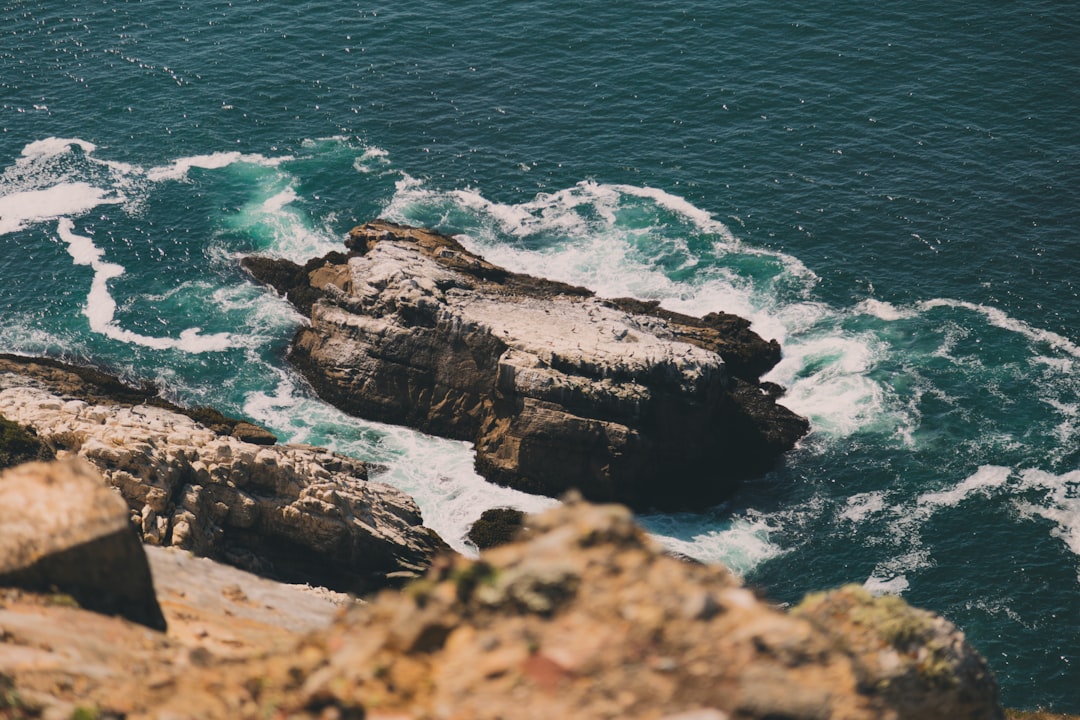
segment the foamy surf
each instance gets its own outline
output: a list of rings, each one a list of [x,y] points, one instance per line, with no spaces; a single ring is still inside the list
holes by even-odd
[[[779,528],[760,513],[745,509],[729,517],[716,513],[648,513],[637,516],[637,521],[668,551],[707,563],[722,564],[740,575],[747,574],[764,562],[782,555],[785,550],[771,537]]]
[[[370,479],[392,485],[412,496],[420,507],[425,525],[435,530],[454,550],[467,555],[476,555],[476,548],[465,537],[469,529],[486,508],[511,507],[529,513],[540,512],[556,504],[556,500],[494,485],[477,475],[473,467],[473,451],[470,443],[429,436],[407,428],[363,420],[348,415],[310,394],[305,385],[291,371],[265,369],[278,377],[274,392],[258,391],[248,394],[243,407],[244,413],[279,434],[282,440],[319,445],[372,463]]]
[[[18,232],[33,224],[54,219],[63,216],[83,214],[103,204],[116,204],[124,202],[124,198],[116,196],[109,191],[91,185],[85,182],[67,182],[43,189],[14,192],[0,197],[0,235]]]
[[[152,337],[121,328],[114,321],[117,303],[109,292],[108,281],[124,274],[125,268],[117,264],[103,261],[104,251],[95,245],[91,238],[74,233],[74,222],[69,218],[60,218],[57,229],[58,236],[66,245],[76,265],[89,265],[94,271],[92,283],[83,312],[89,321],[90,330],[120,342],[139,345],[156,349],[178,349],[185,352],[196,353],[226,350],[231,345],[230,333],[221,333],[205,336],[201,335],[199,327],[183,330],[178,338]]]

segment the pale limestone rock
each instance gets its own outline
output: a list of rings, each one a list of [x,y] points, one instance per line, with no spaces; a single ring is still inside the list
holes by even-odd
[[[308,581],[359,593],[384,584],[388,575],[421,572],[442,543],[434,533],[425,528],[414,500],[394,488],[367,480],[363,463],[315,448],[295,445],[256,446],[205,428],[187,416],[160,407],[107,405],[68,401],[40,384],[12,374],[0,375],[0,415],[34,428],[43,440],[93,463],[128,503],[134,523],[148,544],[176,546],[286,579]]]

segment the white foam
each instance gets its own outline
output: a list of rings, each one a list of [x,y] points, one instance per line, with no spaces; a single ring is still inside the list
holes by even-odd
[[[824,322],[821,330],[805,330],[788,336],[781,361],[764,378],[789,388],[781,402],[793,411],[811,419],[814,432],[838,438],[865,431],[893,434],[910,423],[911,419],[895,397],[882,385],[871,378],[870,373],[887,350],[870,333],[846,334]]]
[[[245,154],[238,151],[220,151],[215,153],[185,157],[175,160],[169,165],[153,168],[146,172],[147,179],[156,182],[174,180],[183,180],[191,169],[195,168],[211,170],[224,168],[236,163],[245,163],[269,167],[275,167],[292,158],[288,156],[269,158],[259,154]]]
[[[289,187],[284,190],[269,198],[262,203],[262,208],[265,212],[272,213],[279,212],[287,205],[300,198],[292,187]]]
[[[745,575],[766,561],[784,553],[783,549],[769,537],[778,529],[762,515],[751,510],[725,520],[715,516],[687,513],[646,514],[636,517],[637,521],[666,549],[706,563],[723,565],[740,575]]]
[[[372,146],[365,149],[361,156],[357,158],[353,161],[353,168],[359,172],[367,174],[377,171],[376,169],[386,170],[390,166],[389,154],[386,150]]]
[[[76,215],[84,213],[100,205],[120,203],[125,200],[121,197],[112,195],[107,191],[84,182],[71,182],[58,184],[45,189],[16,192],[0,197],[0,235],[19,231],[30,224],[67,215]]]
[[[917,312],[911,308],[901,309],[890,303],[870,298],[858,303],[855,307],[855,312],[872,316],[885,321],[894,321],[916,317]]]
[[[496,507],[512,507],[530,513],[540,512],[558,503],[554,499],[531,495],[489,483],[474,472],[472,444],[428,436],[407,428],[366,421],[351,417],[322,401],[307,395],[289,372],[277,370],[278,382],[274,393],[254,392],[245,398],[244,413],[291,441],[323,444],[331,449],[374,463],[383,469],[372,473],[371,479],[390,484],[411,495],[420,507],[425,525],[435,530],[457,552],[475,556],[476,550],[466,538],[467,531],[484,510]],[[330,437],[320,436],[328,428],[334,428]]]
[[[854,523],[860,523],[869,516],[880,513],[885,509],[885,494],[882,490],[873,492],[861,493],[847,497],[846,506],[839,514],[839,518]]]
[[[92,331],[122,342],[160,349],[177,349],[193,353],[223,350],[231,346],[229,333],[221,333],[205,336],[201,335],[199,327],[183,331],[178,339],[147,336],[120,327],[113,321],[117,306],[108,289],[108,281],[124,274],[125,269],[120,265],[103,261],[104,251],[95,246],[91,238],[75,234],[73,221],[66,217],[59,220],[57,232],[61,240],[65,242],[76,265],[89,265],[95,272],[84,310]]]
[[[613,186],[615,190],[624,194],[650,199],[658,205],[670,211],[681,215],[692,221],[702,232],[721,235],[725,241],[733,245],[739,244],[737,240],[725,225],[714,219],[709,212],[695,206],[684,198],[656,188],[625,185],[620,184]]]
[[[1020,501],[1014,503],[1022,516],[1037,516],[1053,522],[1055,526],[1052,534],[1063,542],[1071,553],[1080,557],[1080,470],[1057,475],[1037,469],[1027,469],[1020,473],[1022,489],[1039,491],[1044,497],[1042,503],[1036,504]]]
[[[76,138],[62,138],[50,137],[45,139],[29,143],[22,150],[22,157],[29,160],[33,160],[63,155],[70,151],[71,146],[78,146],[85,154],[92,154],[96,149],[96,145],[90,142]]]
[[[872,575],[864,581],[863,586],[872,596],[879,597],[885,595],[893,595],[897,596],[901,595],[910,588],[910,584],[905,575],[899,575],[886,578],[880,578]]]
[[[934,564],[928,551],[915,542],[910,550],[900,555],[878,563],[869,577],[864,581],[863,586],[874,595],[892,594],[899,595],[909,588],[908,574],[929,567]]]
[[[916,500],[916,505],[929,508],[942,507],[953,507],[974,494],[978,494],[989,497],[994,489],[1001,487],[1007,482],[1012,472],[1011,468],[1001,466],[985,465],[978,468],[976,472],[953,487],[947,490],[922,494]]]
[[[1046,344],[1053,348],[1067,353],[1075,358],[1080,358],[1080,347],[1067,338],[1048,330],[1033,327],[1023,321],[1013,318],[1000,309],[975,303],[951,299],[935,298],[919,304],[920,309],[927,310],[939,307],[946,307],[963,309],[983,315],[991,325],[1014,332],[1019,333],[1033,342]]]

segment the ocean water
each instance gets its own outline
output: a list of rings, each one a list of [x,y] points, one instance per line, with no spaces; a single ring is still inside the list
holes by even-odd
[[[695,514],[645,514],[640,519],[667,546],[697,558],[727,563],[780,602],[794,602],[809,590],[855,582],[945,614],[987,655],[1010,706],[1080,709],[1080,5],[1036,0],[1023,3],[909,2],[898,8],[850,3],[639,1],[601,3],[560,0],[362,3],[350,1],[0,0],[0,350],[98,362],[130,379],[157,381],[173,399],[251,418],[288,440],[325,445],[379,464],[379,476],[417,496],[429,524],[465,553],[464,530],[485,508],[504,504],[537,511],[553,501],[489,486],[474,474],[469,445],[346,417],[316,398],[282,359],[300,318],[283,300],[249,282],[237,260],[253,251],[300,260],[337,248],[349,227],[377,216],[457,233],[468,246],[506,267],[588,285],[604,295],[634,295],[683,312],[731,311],[750,318],[759,334],[781,341],[785,359],[768,377],[790,388],[784,403],[812,420],[812,431],[777,470],[750,484],[734,502]]]

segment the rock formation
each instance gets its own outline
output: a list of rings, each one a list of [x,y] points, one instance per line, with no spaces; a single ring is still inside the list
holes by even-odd
[[[543,515],[528,517],[522,536],[473,560],[448,554],[437,560],[425,577],[398,591],[384,591],[367,603],[281,586],[170,548],[148,548],[168,634],[78,608],[68,597],[0,588],[0,717],[142,717],[213,720],[277,717],[312,718],[523,720],[570,717],[671,720],[1001,720],[997,685],[983,660],[948,621],[893,598],[872,598],[859,587],[812,595],[789,613],[768,605],[724,568],[681,562],[666,555],[634,523],[626,508],[571,501]],[[25,488],[59,471],[55,467],[32,462],[16,470]],[[50,516],[48,533],[71,534],[64,527],[80,513]],[[32,502],[47,499],[35,489]]]
[[[467,534],[468,539],[480,550],[491,548],[509,542],[523,528],[525,515],[522,511],[512,508],[501,507],[488,509],[483,512],[478,520],[473,523]]]
[[[151,575],[141,544],[129,524],[127,505],[103,484],[99,475],[85,461],[73,460],[51,464],[31,462],[6,470],[0,477],[0,586],[14,586],[36,591],[67,594],[84,607],[107,614],[116,614],[158,630],[165,630],[165,620],[157,602]]]
[[[780,347],[753,334],[745,320],[721,313],[695,318],[660,309],[657,304],[628,299],[604,300],[586,289],[506,271],[469,252],[453,239],[430,231],[376,221],[354,229],[346,242],[350,254],[334,253],[301,266],[282,260],[247,258],[244,266],[287,296],[312,319],[295,337],[289,357],[324,398],[350,413],[475,443],[477,470],[491,481],[555,497],[574,487],[593,500],[616,500],[637,508],[715,502],[731,494],[737,480],[766,472],[807,430],[807,422],[776,403],[775,394],[758,385],[757,378],[779,360]]]
[[[766,605],[723,568],[683,563],[663,555],[633,524],[625,508],[572,503],[531,520],[527,540],[490,550],[478,561],[446,556],[427,576],[399,593],[385,593],[303,640],[293,653],[225,672],[213,695],[191,701],[206,676],[189,676],[175,700],[163,709],[180,717],[255,717],[269,707],[286,717],[527,719],[536,718],[650,718],[716,720],[810,720],[843,719],[941,720],[1002,718],[997,686],[984,661],[948,622],[895,600],[876,600],[852,591],[810,600],[797,616]]]
[[[309,582],[351,592],[366,592],[423,572],[435,551],[445,546],[435,533],[423,527],[419,509],[409,496],[384,484],[367,481],[364,463],[314,447],[253,444],[237,437],[236,433],[266,437],[231,420],[223,435],[170,408],[144,404],[128,405],[80,385],[74,374],[55,363],[41,364],[0,359],[0,415],[33,428],[39,438],[58,452],[78,455],[95,465],[126,501],[133,521],[147,544],[175,546],[286,581]]]

